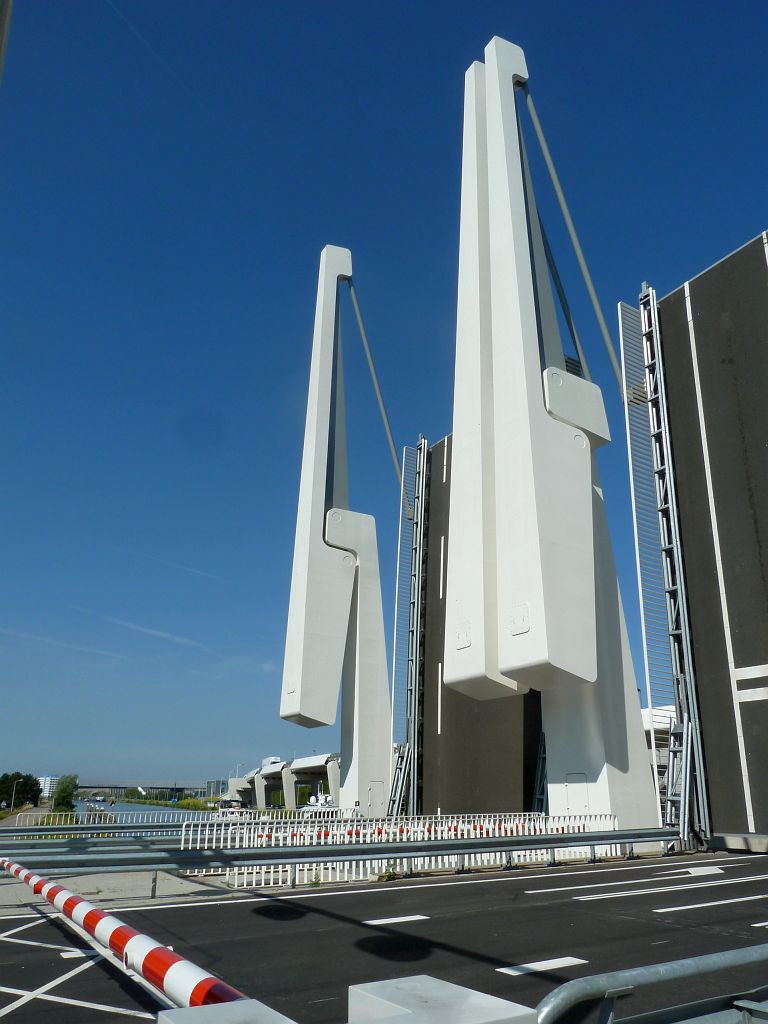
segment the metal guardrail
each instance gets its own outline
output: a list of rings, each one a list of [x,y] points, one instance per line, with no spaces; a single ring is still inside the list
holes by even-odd
[[[579,978],[565,983],[547,995],[537,1006],[538,1024],[553,1024],[575,1007],[585,1003],[596,1002],[609,1004],[607,1010],[600,1013],[601,1024],[608,1024],[613,1020],[614,1004],[617,997],[628,994],[637,987],[706,974],[715,971],[735,968],[757,963],[768,963],[768,943],[760,945],[684,959]],[[759,1018],[765,1020],[767,1015],[764,1009]],[[651,1013],[642,1016],[650,1020],[655,1015]],[[741,1015],[737,1011],[735,1020]]]
[[[409,845],[421,841],[433,844],[437,840],[476,839],[563,834],[564,840],[557,853],[558,860],[582,859],[583,851],[568,844],[567,837],[579,833],[616,831],[616,816],[608,814],[577,814],[550,816],[542,813],[498,812],[493,814],[455,814],[361,818],[330,823],[315,820],[312,815],[276,826],[261,822],[240,824],[212,823],[185,823],[182,832],[181,849],[215,849],[344,845],[366,846],[390,842]],[[234,888],[258,888],[281,887],[287,884],[357,883],[385,872],[406,870],[403,860],[385,861],[372,857],[353,861],[333,861],[325,858],[290,868],[285,864],[237,867],[227,870],[227,884]],[[536,846],[522,850],[495,852],[486,846],[479,852],[461,854],[462,862],[457,864],[456,855],[440,856],[432,845],[426,857],[408,861],[408,870],[492,869],[507,866],[507,861],[530,864],[546,862],[547,852]],[[614,855],[619,848],[613,845],[592,849],[592,859]]]
[[[174,871],[261,865],[295,865],[325,861],[341,862],[362,860],[401,861],[438,856],[456,856],[493,851],[511,852],[517,850],[543,849],[556,850],[566,847],[631,846],[637,843],[669,842],[679,838],[677,830],[664,828],[566,834],[562,833],[531,836],[451,839],[347,845],[336,844],[214,850],[180,850],[142,844],[140,840],[122,847],[97,840],[83,846],[65,845],[53,846],[27,839],[0,848],[0,856],[22,857],[28,866],[47,869],[48,873],[67,874],[98,872],[169,870]]]

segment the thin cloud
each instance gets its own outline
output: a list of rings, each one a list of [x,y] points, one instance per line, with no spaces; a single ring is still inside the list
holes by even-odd
[[[125,656],[116,652],[84,646],[71,644],[54,638],[0,627],[0,633],[4,635],[66,649],[82,653],[125,660]]]
[[[175,568],[194,575],[215,580],[220,582],[224,582],[220,576],[179,563],[141,552],[141,556],[145,558],[167,566]]]
[[[168,632],[147,627],[127,621],[107,616],[103,616],[104,620],[111,623],[142,634],[169,641],[179,646],[197,649],[209,654],[214,654],[215,652],[207,646],[196,640],[172,634]]]

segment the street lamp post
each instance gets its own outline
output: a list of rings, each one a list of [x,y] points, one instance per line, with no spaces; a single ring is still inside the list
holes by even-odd
[[[13,811],[15,799],[15,795],[18,779],[16,779],[13,784],[12,793],[12,797],[11,801],[10,810]]]

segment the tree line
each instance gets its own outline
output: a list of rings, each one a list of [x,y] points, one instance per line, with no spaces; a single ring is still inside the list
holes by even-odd
[[[37,778],[30,774],[18,772],[0,774],[0,805],[4,802],[9,809],[13,801],[13,807],[20,807],[26,804],[38,805],[41,793],[41,787]]]
[[[19,809],[26,805],[38,806],[41,798],[41,788],[39,780],[29,773],[13,772],[0,774],[0,810]],[[78,787],[78,775],[68,774],[60,777],[51,801],[52,809],[61,810],[73,810],[75,794]]]

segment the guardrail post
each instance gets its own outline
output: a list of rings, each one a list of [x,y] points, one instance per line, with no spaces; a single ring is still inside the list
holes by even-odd
[[[157,871],[153,871],[151,879],[150,898],[154,899],[156,897],[157,889]]]
[[[549,849],[549,853],[547,865],[551,867],[557,866],[557,860],[556,851],[554,847]]]
[[[460,854],[455,859],[455,873],[457,874],[464,873],[466,869],[465,866],[466,862],[466,858],[464,854]]]
[[[598,859],[596,852],[596,847],[594,844],[589,846],[589,858],[588,863],[596,863]]]
[[[296,888],[297,880],[297,865],[294,863],[289,866],[289,886],[292,890]]]

